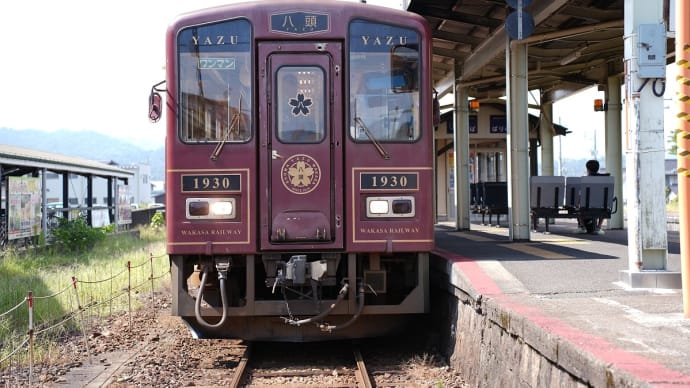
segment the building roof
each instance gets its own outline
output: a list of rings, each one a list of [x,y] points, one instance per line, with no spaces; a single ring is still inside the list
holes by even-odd
[[[0,144],[0,165],[5,170],[7,166],[11,166],[27,168],[43,168],[55,172],[68,172],[78,174],[120,178],[125,179],[133,177],[134,173],[130,171],[111,165],[77,157],[35,150],[8,145]]]

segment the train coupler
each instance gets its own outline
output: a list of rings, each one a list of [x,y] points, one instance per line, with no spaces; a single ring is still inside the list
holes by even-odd
[[[285,265],[285,279],[292,281],[293,284],[304,284],[307,279],[318,281],[322,279],[323,275],[327,272],[327,262],[324,260],[315,261],[311,262],[307,262],[307,255],[293,255]]]

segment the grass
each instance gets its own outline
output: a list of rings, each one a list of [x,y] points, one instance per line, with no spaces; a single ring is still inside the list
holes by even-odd
[[[31,290],[33,297],[33,324],[36,340],[49,344],[65,333],[81,329],[81,320],[87,307],[89,317],[101,317],[117,311],[127,310],[129,306],[128,289],[143,293],[151,293],[151,273],[154,279],[154,287],[159,287],[163,281],[169,281],[169,264],[165,251],[165,232],[159,229],[142,228],[139,239],[129,234],[109,235],[91,249],[81,252],[56,252],[50,249],[39,249],[22,252],[9,250],[0,259],[0,361],[27,338],[29,323],[28,304],[25,299]],[[73,286],[72,277],[76,278],[78,301]],[[138,298],[132,298],[134,308]]]

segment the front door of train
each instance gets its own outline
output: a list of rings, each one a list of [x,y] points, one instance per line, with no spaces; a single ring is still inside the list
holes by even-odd
[[[261,249],[328,249],[343,248],[343,212],[342,183],[342,109],[340,105],[342,100],[341,45],[333,42],[261,42],[258,49],[260,153],[260,179]]]

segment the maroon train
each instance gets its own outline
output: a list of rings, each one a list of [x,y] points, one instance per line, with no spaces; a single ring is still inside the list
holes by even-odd
[[[415,14],[365,4],[317,0],[296,2],[264,1],[218,7],[182,15],[168,28],[166,96],[163,107],[160,84],[152,87],[150,116],[155,121],[167,110],[166,177],[167,248],[172,266],[173,314],[182,317],[198,336],[280,341],[310,341],[388,335],[429,311],[428,252],[433,248],[432,92],[430,75],[431,35],[424,19]]]

